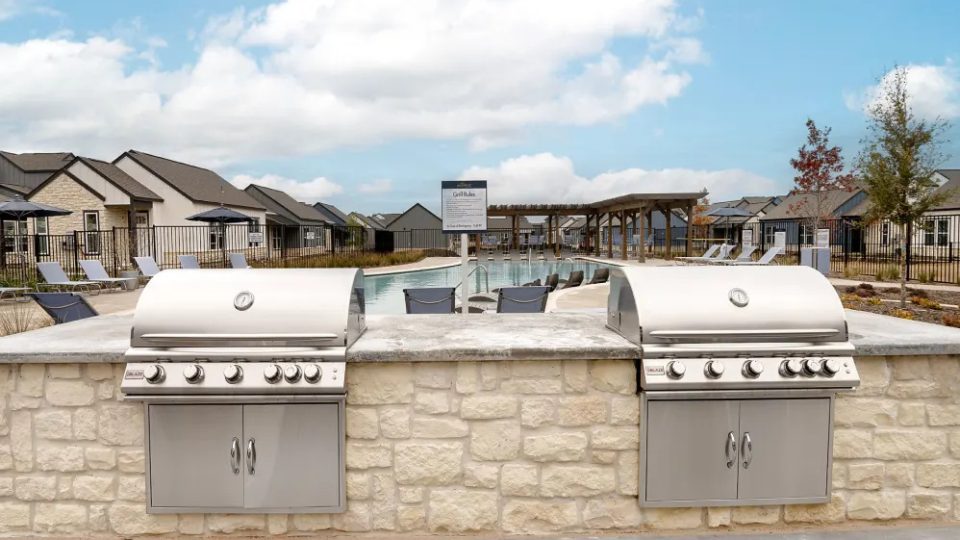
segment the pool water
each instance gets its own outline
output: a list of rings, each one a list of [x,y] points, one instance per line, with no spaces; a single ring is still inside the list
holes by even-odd
[[[366,276],[364,280],[367,313],[376,314],[392,314],[405,313],[403,289],[422,287],[453,287],[459,285],[461,278],[461,267],[458,265],[453,267],[370,276]],[[542,282],[550,273],[558,273],[561,279],[566,279],[572,271],[580,270],[584,272],[584,283],[588,282],[596,270],[607,265],[579,260],[568,260],[561,262],[532,261],[502,262],[484,261],[482,265],[488,269],[490,289],[507,286],[519,286],[539,278]],[[483,275],[483,270],[479,270],[470,277],[470,293],[483,292],[486,284]],[[476,266],[476,262],[470,262],[470,270]]]

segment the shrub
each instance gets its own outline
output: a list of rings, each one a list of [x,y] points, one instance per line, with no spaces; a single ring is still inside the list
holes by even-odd
[[[923,289],[919,289],[907,288],[907,293],[912,297],[925,298],[929,298],[929,295],[927,291]],[[900,292],[895,289],[894,292]]]
[[[918,280],[922,283],[930,283],[936,280],[936,270],[930,270],[928,271],[922,271],[918,272]]]
[[[925,297],[917,296],[912,296],[909,301],[914,304],[927,309],[936,310],[941,310],[942,306],[936,301]]]
[[[876,296],[875,296],[868,299],[868,303],[875,306],[881,305],[883,303],[882,299]]]
[[[953,327],[960,328],[960,314],[948,313],[944,313],[942,316],[942,321],[944,325]]]
[[[895,309],[890,312],[892,316],[908,320],[913,320],[914,316],[913,312],[905,309]]]
[[[48,319],[39,317],[37,310],[32,302],[16,302],[8,306],[7,309],[0,309],[0,335],[10,335],[45,326],[49,326],[53,322]]]

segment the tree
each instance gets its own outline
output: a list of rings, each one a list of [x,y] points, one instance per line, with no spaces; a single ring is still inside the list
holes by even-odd
[[[830,193],[840,190],[845,191],[853,191],[855,187],[855,174],[845,172],[841,146],[831,146],[829,140],[831,127],[818,128],[814,121],[808,118],[806,124],[808,133],[806,143],[799,148],[797,157],[789,161],[798,174],[794,177],[795,188],[791,191],[791,195],[805,195],[796,203],[792,203],[789,207],[791,214],[802,217],[806,225],[818,230],[823,222],[831,217],[831,213],[834,209],[830,201]]]
[[[940,189],[933,177],[934,172],[948,158],[940,149],[946,141],[942,138],[950,126],[939,117],[932,120],[917,117],[910,106],[907,85],[907,69],[897,67],[880,80],[878,97],[868,109],[868,134],[859,158],[859,169],[869,193],[870,205],[865,217],[868,222],[886,220],[899,227],[900,243],[898,258],[900,273],[900,306],[906,306],[906,255],[908,234],[924,213],[943,203],[951,194]]]

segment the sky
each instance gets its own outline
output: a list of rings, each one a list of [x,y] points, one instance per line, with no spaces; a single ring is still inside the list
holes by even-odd
[[[301,200],[331,202],[347,212],[401,212],[417,201],[437,211],[442,179],[488,179],[490,203],[587,202],[632,192],[709,191],[711,201],[789,192],[795,174],[788,163],[804,140],[806,118],[833,129],[832,137],[852,163],[866,131],[865,107],[875,98],[877,84],[896,65],[907,67],[911,103],[918,116],[951,120],[944,167],[960,168],[960,44],[956,31],[960,2],[949,0],[780,0],[602,0],[598,2],[543,0],[289,0],[283,1],[167,0],[163,2],[0,0],[0,149],[11,151],[64,151],[109,160],[132,148],[211,168],[242,189],[251,182],[285,190]]]

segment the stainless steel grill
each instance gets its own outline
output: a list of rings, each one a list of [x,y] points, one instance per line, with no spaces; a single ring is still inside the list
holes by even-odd
[[[612,272],[606,325],[641,347],[637,378],[641,397],[641,505],[672,506],[807,503],[828,502],[830,493],[833,405],[836,392],[854,389],[860,383],[848,338],[844,311],[835,290],[823,276],[808,267],[657,267],[616,269]]]
[[[135,313],[122,388],[126,400],[144,401],[147,463],[147,511],[152,513],[181,512],[339,512],[345,508],[344,457],[345,351],[365,330],[362,271],[354,269],[306,270],[250,270],[175,270],[160,272],[144,289]]]

